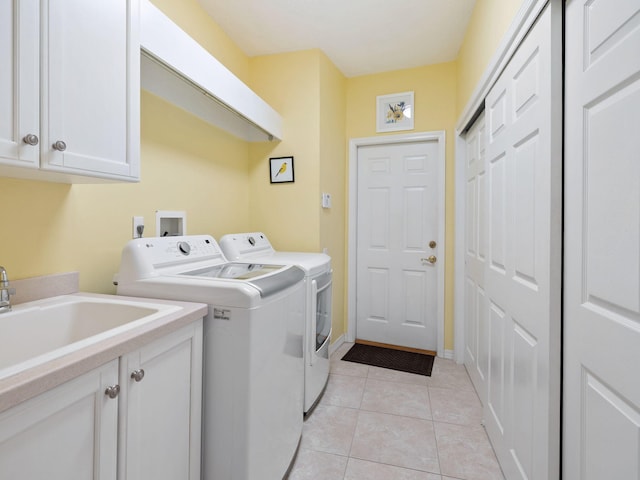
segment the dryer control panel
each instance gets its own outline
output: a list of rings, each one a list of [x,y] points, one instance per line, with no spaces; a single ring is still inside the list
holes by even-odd
[[[264,255],[265,254],[274,253],[275,251],[266,236],[261,232],[252,232],[248,233],[230,234],[223,236],[220,240],[220,245],[229,260],[237,260],[245,257],[249,255],[258,254]]]

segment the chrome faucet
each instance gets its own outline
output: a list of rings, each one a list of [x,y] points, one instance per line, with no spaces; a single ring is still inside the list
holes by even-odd
[[[6,270],[3,266],[0,266],[0,313],[8,312],[11,311],[11,305],[10,296],[15,294],[15,289],[11,288],[8,279],[7,275]]]

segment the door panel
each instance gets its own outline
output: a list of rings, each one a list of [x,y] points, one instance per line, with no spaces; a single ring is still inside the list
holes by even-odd
[[[560,301],[561,203],[561,113],[556,103],[561,94],[561,4],[552,1],[541,14],[488,94],[486,100],[487,143],[486,149],[487,179],[484,188],[486,206],[486,260],[484,270],[484,294],[489,304],[489,357],[485,416],[486,428],[506,477],[510,479],[559,478],[560,351]]]
[[[464,362],[480,398],[486,399],[488,363],[488,328],[487,301],[484,292],[484,265],[486,253],[485,227],[486,217],[485,183],[486,173],[485,137],[486,131],[483,113],[469,131],[466,138],[467,151],[466,180],[466,204],[465,289],[465,357]]]
[[[431,248],[428,242],[440,240],[438,229],[439,199],[438,173],[441,147],[438,141],[423,141],[414,143],[365,146],[358,148],[357,277],[357,339],[429,350],[437,350],[438,300],[438,273],[442,259],[431,265],[426,259],[442,250],[441,246]]]
[[[566,3],[566,20],[565,179],[565,243],[572,247],[565,250],[564,287],[564,378],[563,471],[565,479],[640,478],[640,384],[637,380],[637,367],[640,363],[640,169],[637,144],[637,128],[640,120],[640,3],[628,0],[600,1],[573,0]]]

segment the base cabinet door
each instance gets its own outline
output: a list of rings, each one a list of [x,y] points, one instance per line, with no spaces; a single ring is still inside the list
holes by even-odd
[[[121,358],[120,373],[122,390],[120,400],[121,405],[120,428],[120,480],[152,479],[157,480],[200,480],[200,472],[202,369],[202,319],[141,349]]]
[[[118,359],[102,366],[0,414],[0,478],[20,480],[111,480],[116,478],[117,466],[117,431],[118,401],[105,394],[106,389],[118,384]]]

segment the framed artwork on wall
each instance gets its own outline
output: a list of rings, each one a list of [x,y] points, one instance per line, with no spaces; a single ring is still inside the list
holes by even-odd
[[[289,156],[287,157],[278,157],[270,158],[270,183],[290,183],[294,182],[294,156]]]
[[[414,129],[414,91],[401,93],[377,96],[376,113],[376,132],[384,132],[406,130],[410,130]]]

